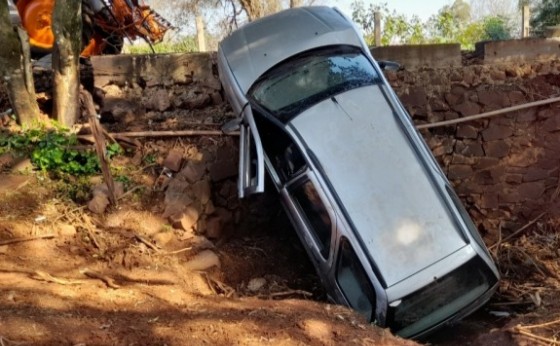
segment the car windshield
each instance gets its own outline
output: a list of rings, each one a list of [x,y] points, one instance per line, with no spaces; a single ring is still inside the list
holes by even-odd
[[[340,93],[367,85],[378,83],[380,79],[369,59],[358,49],[353,47],[332,47],[326,49],[316,50],[300,54],[277,65],[264,74],[254,85],[249,92],[249,96],[256,102],[282,121],[286,121],[303,110],[323,100]]]

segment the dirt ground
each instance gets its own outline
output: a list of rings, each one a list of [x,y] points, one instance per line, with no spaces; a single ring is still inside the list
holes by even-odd
[[[391,332],[370,326],[349,309],[327,303],[320,283],[274,192],[239,202],[235,196],[235,177],[210,178],[210,199],[202,204],[205,223],[210,224],[218,210],[225,210],[224,224],[218,234],[210,233],[209,226],[180,227],[165,217],[170,194],[159,186],[164,161],[172,149],[180,149],[186,161],[200,160],[208,175],[220,157],[235,158],[235,139],[222,136],[140,139],[141,146],[112,162],[127,179],[124,184],[126,192],[115,205],[98,215],[87,209],[88,193],[79,197],[66,185],[39,172],[5,168],[0,177],[0,345],[299,345],[411,345],[416,343],[392,337]],[[542,216],[511,240],[505,240],[492,249],[503,275],[500,290],[486,307],[457,325],[445,329],[422,342],[435,345],[509,345],[558,344],[560,302],[557,297],[560,284],[558,218]],[[213,129],[231,115],[225,105],[206,105],[201,109],[182,113],[141,111],[139,116],[127,111],[136,104],[118,90],[112,90],[122,96],[109,102],[111,111],[101,112],[105,127],[110,131]],[[92,177],[89,182],[98,182],[100,177]]]

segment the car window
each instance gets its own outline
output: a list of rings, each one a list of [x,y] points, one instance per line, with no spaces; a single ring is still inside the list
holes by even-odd
[[[373,286],[370,281],[363,266],[362,265],[348,240],[342,237],[340,248],[336,273],[336,279],[339,287],[349,304],[352,308],[361,314],[369,321],[371,321],[375,308],[375,296]]]
[[[328,258],[330,251],[330,244],[332,232],[332,222],[326,207],[319,195],[315,187],[311,181],[309,179],[305,182],[289,189],[299,208],[304,215],[306,222],[318,244],[321,255],[325,258]]]
[[[286,183],[302,173],[307,166],[303,154],[297,145],[288,134],[278,125],[267,119],[257,111],[254,111],[256,124],[263,144],[263,148],[266,154],[278,175],[282,183]]]
[[[249,91],[249,96],[256,102],[282,121],[286,121],[303,110],[323,100],[345,91],[379,82],[380,78],[369,60],[358,48],[337,46],[319,50],[315,50],[295,56],[277,65],[263,75]]]

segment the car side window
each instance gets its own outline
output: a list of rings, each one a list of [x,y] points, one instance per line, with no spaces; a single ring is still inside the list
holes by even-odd
[[[371,321],[375,310],[375,292],[373,286],[368,277],[365,270],[348,240],[342,237],[336,271],[336,280],[340,289],[351,307],[358,312]]]
[[[325,205],[319,195],[312,181],[308,180],[301,184],[289,189],[295,201],[303,214],[308,227],[311,229],[311,232],[318,244],[320,253],[325,259],[328,258],[330,251],[330,245],[332,233],[332,221]]]
[[[275,124],[254,110],[256,124],[263,144],[263,148],[282,182],[286,183],[303,172],[306,166],[306,162],[302,153],[295,142],[291,138],[281,127]]]

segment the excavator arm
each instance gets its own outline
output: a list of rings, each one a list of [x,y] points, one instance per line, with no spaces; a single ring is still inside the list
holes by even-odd
[[[84,47],[81,55],[85,57],[93,55],[106,54],[116,54],[120,53],[125,38],[134,39],[139,37],[153,44],[160,42],[168,30],[172,28],[171,24],[145,4],[143,0],[82,0],[83,32],[83,43]],[[54,36],[52,30],[52,13],[55,0],[16,0],[15,2],[22,24],[30,38],[30,45],[35,51],[46,52],[51,51],[54,43]]]

